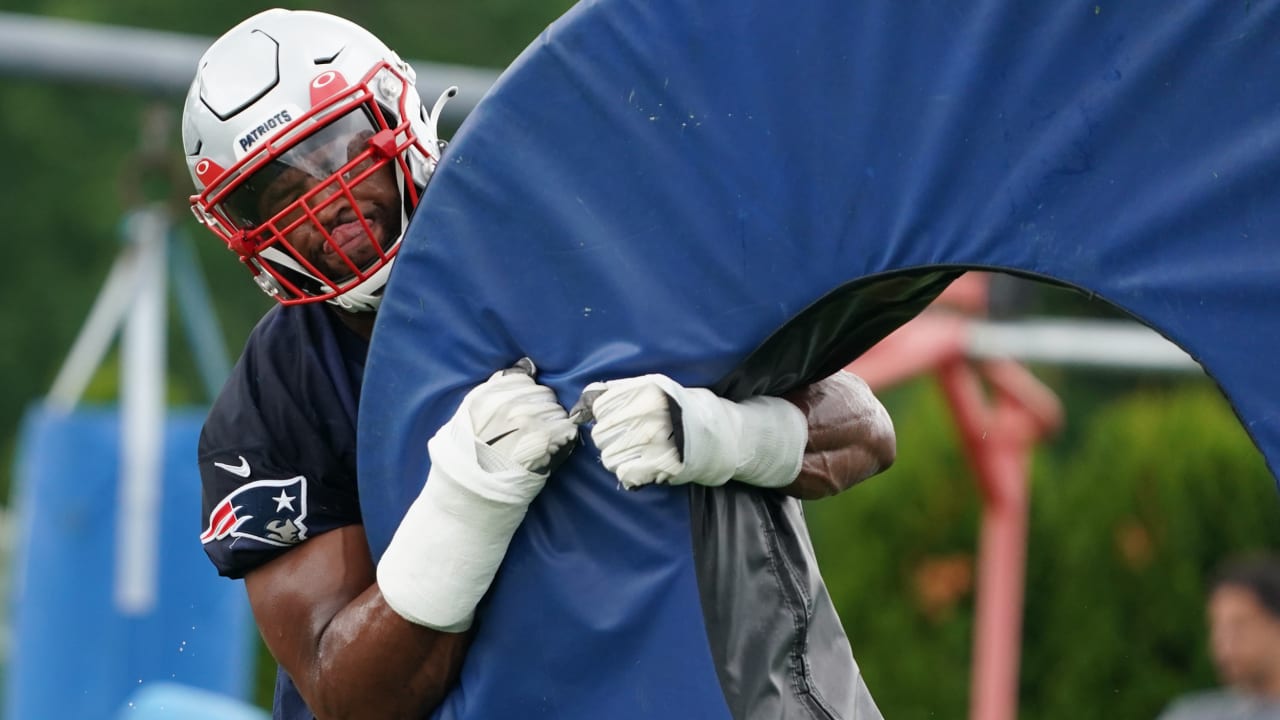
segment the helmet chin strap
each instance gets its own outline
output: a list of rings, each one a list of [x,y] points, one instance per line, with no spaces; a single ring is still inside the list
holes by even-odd
[[[343,292],[325,301],[347,312],[375,312],[381,301],[380,291],[385,284],[394,261],[394,257],[367,278]],[[275,248],[268,248],[259,254],[263,260],[288,269],[316,282],[319,288],[319,294],[327,294],[336,290],[333,286],[312,274],[287,253],[282,252]],[[387,249],[395,248],[403,237],[402,233]],[[405,222],[406,214],[402,209],[402,222]],[[271,291],[263,286],[264,291],[271,295]]]
[[[328,300],[327,302],[347,312],[375,312],[381,303],[382,297],[378,291],[384,288],[395,259],[391,259],[367,279],[347,291]]]

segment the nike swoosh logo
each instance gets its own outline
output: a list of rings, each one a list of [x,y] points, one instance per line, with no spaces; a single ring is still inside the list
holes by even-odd
[[[251,471],[248,462],[243,456],[239,456],[240,464],[234,465],[218,462],[214,462],[215,466],[240,477],[245,478],[249,476]]]
[[[513,428],[496,436],[486,441],[486,444],[490,446],[494,445],[499,441],[517,431],[520,428]]]

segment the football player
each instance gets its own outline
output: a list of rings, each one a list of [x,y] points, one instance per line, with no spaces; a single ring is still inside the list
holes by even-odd
[[[182,143],[196,190],[191,203],[197,218],[234,251],[263,291],[279,302],[259,321],[205,423],[198,448],[204,498],[203,546],[221,575],[243,579],[260,633],[279,665],[273,717],[426,717],[457,678],[477,604],[497,573],[508,543],[556,463],[575,444],[579,428],[526,361],[501,370],[468,392],[452,418],[429,439],[430,474],[379,562],[374,564],[364,535],[357,491],[356,412],[373,319],[407,225],[445,149],[436,124],[450,88],[429,109],[418,95],[413,69],[373,35],[346,20],[322,13],[274,9],[255,15],[225,33],[203,55],[184,107]],[[603,461],[628,489],[654,483],[695,483],[715,488],[732,479],[799,497],[829,496],[889,466],[895,453],[892,423],[864,382],[843,373],[788,396],[734,403],[655,375],[590,386],[575,421],[591,417]],[[839,681],[858,680],[830,694],[874,709],[850,657],[837,659]],[[813,652],[849,655],[846,643],[829,642]]]

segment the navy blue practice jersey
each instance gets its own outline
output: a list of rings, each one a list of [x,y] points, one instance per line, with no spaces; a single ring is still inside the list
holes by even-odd
[[[203,546],[221,574],[235,579],[306,540],[342,526],[361,523],[356,478],[356,420],[360,383],[368,343],[341,323],[330,308],[314,304],[271,309],[258,323],[230,377],[210,411],[200,438],[198,455],[203,487]]]
[[[203,546],[220,574],[236,579],[295,546],[325,532],[361,522],[356,476],[356,422],[360,385],[369,344],[340,322],[331,309],[319,304],[272,308],[258,323],[230,377],[208,415],[199,442],[198,458],[203,488]],[[272,717],[276,720],[313,720],[289,675],[279,669]]]

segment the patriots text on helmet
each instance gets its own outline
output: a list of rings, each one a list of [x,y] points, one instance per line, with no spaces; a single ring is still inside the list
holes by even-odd
[[[265,136],[273,130],[285,123],[291,122],[292,118],[288,110],[282,110],[255,127],[239,139],[239,143],[241,151],[246,151],[258,140]]]

